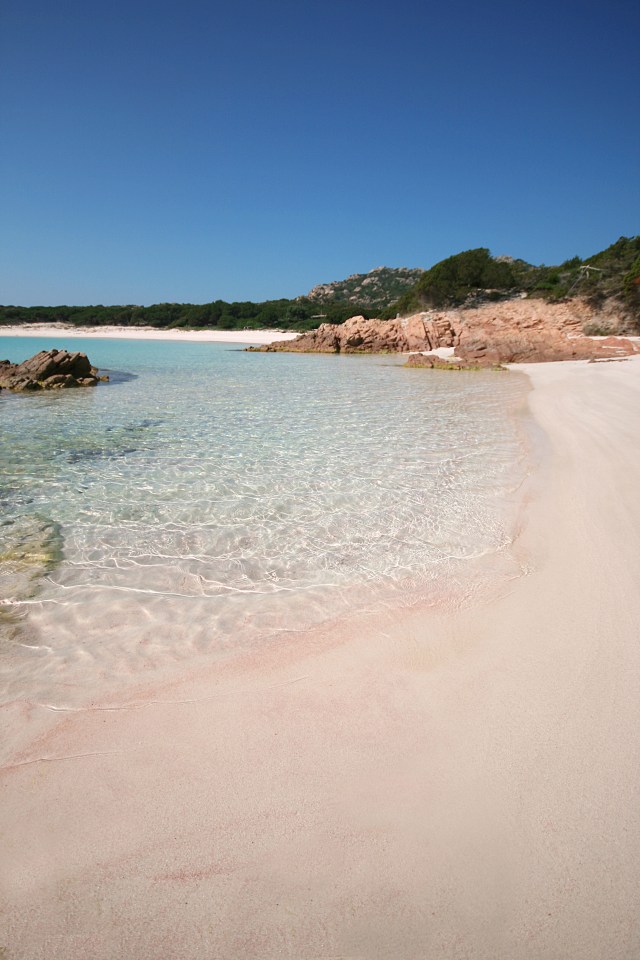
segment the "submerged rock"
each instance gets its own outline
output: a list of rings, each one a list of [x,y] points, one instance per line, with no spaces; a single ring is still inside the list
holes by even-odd
[[[62,557],[63,541],[60,524],[38,514],[18,517],[0,524],[0,640],[13,639],[16,635],[17,625],[22,613],[19,603],[35,595],[42,579],[56,567]]]
[[[65,350],[52,349],[47,351],[43,350],[29,359],[19,364],[14,364],[7,360],[0,361],[0,389],[4,387],[16,392],[21,392],[94,386],[100,381],[109,378],[100,376],[97,369],[92,366],[86,354],[79,352],[71,353]]]
[[[404,366],[414,368],[425,368],[450,371],[455,370],[484,370],[488,369],[503,370],[507,369],[499,363],[490,365],[471,360],[466,360],[456,357],[449,359],[444,359],[433,353],[417,353],[409,356]]]

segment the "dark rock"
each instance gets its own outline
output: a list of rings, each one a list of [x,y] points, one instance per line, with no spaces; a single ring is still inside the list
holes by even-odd
[[[406,367],[417,368],[425,368],[450,371],[491,369],[502,370],[506,369],[497,363],[490,365],[486,363],[477,361],[458,358],[453,358],[452,360],[442,359],[436,354],[424,354],[420,353],[410,355],[405,364]]]
[[[98,375],[98,371],[92,366],[86,354],[78,352],[73,353],[63,350],[42,351],[20,364],[13,364],[8,361],[0,361],[0,388],[4,387],[17,392],[84,387],[97,385],[98,380],[109,379]]]

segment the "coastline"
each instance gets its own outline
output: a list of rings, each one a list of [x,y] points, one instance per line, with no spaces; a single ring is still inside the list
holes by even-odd
[[[640,881],[639,743],[640,502],[640,358],[618,363],[517,365],[530,379],[529,407],[546,440],[514,549],[529,574],[508,584],[500,594],[458,609],[404,612],[363,634],[339,629],[313,635],[302,649],[291,645],[143,691],[132,707],[105,703],[60,715],[27,705],[19,706],[30,741],[3,771],[6,849],[2,885],[12,932],[7,956],[105,960],[128,956],[258,958],[330,956],[510,960],[593,960],[636,957],[640,950],[634,895]]]
[[[274,330],[184,330],[180,329],[166,330],[149,327],[112,326],[96,327],[75,327],[62,324],[27,324],[11,326],[0,326],[0,337],[56,337],[88,339],[118,339],[234,343],[260,345],[291,340],[298,336],[297,332]]]

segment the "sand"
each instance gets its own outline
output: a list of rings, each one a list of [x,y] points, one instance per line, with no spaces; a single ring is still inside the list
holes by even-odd
[[[20,714],[24,744],[8,760],[2,774],[2,887],[7,960],[45,960],[344,958],[383,960],[635,960],[640,954],[638,895],[640,887],[640,497],[640,360],[614,363],[568,363],[524,367],[534,385],[529,402],[538,427],[535,470],[514,547],[524,574],[469,606],[393,615],[366,628],[341,627],[227,665],[200,670],[164,686],[149,685],[112,702],[65,715],[22,703],[6,709],[7,721]]]
[[[166,330],[150,327],[107,326],[95,327],[74,327],[62,324],[29,324],[10,326],[0,326],[0,337],[53,337],[99,339],[126,339],[201,342],[244,343],[254,345],[259,345],[294,339],[299,334],[290,331],[272,330],[187,330],[180,329]]]

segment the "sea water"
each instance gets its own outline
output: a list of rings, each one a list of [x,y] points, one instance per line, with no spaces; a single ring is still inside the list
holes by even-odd
[[[462,593],[479,556],[499,556],[510,544],[513,504],[527,467],[519,411],[524,407],[525,378],[506,372],[457,373],[405,369],[399,357],[250,353],[229,344],[117,340],[53,339],[0,338],[0,356],[16,362],[52,346],[87,352],[94,365],[111,372],[111,381],[94,388],[24,395],[0,394],[0,703],[25,697],[57,704],[81,702],[93,692],[128,679],[143,679],[169,662],[225,657],[279,642],[285,633],[308,630],[338,618],[445,595],[452,584]]]

